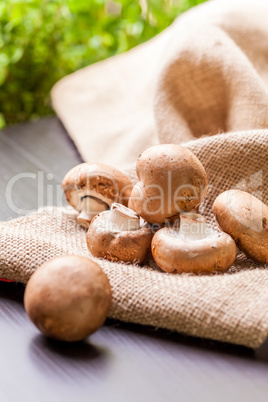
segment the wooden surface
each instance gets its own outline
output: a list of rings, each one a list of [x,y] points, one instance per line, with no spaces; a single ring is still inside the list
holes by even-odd
[[[66,401],[115,401],[119,402],[150,401],[201,401],[212,402],[227,401],[260,402],[268,400],[268,341],[256,351],[241,347],[188,337],[162,330],[110,321],[89,339],[83,343],[63,344],[51,341],[41,336],[28,319],[23,309],[23,299],[24,287],[18,284],[0,283],[0,402],[13,401],[55,402]],[[21,215],[43,205],[59,202],[60,183],[65,173],[81,160],[74,146],[56,118],[48,118],[40,121],[6,129],[0,133],[0,220],[5,220]],[[12,193],[13,205],[11,209],[6,200],[6,189]],[[42,195],[38,198],[38,185],[43,187]],[[12,187],[9,181],[16,177]]]

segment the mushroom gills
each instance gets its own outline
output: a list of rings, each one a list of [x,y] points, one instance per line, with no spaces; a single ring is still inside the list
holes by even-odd
[[[180,215],[180,228],[172,227],[165,227],[156,232],[152,241],[152,250],[153,258],[160,268],[166,272],[175,272],[179,273],[186,272],[191,272],[195,273],[220,271],[225,272],[231,267],[236,257],[236,245],[232,238],[227,234],[223,232],[218,233],[206,225],[206,218],[199,214],[191,213],[184,213]]]

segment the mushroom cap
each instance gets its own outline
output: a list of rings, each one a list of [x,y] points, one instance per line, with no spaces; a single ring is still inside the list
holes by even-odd
[[[133,186],[129,178],[124,174],[118,170],[110,166],[102,164],[97,164],[83,163],[76,166],[69,171],[64,178],[62,185],[66,198],[69,204],[78,211],[81,212],[82,208],[81,198],[88,196],[94,197],[96,198],[109,206],[114,202],[119,202],[127,206],[129,197]]]
[[[231,267],[235,260],[236,256],[236,245],[232,238],[226,233],[211,232],[209,236],[199,240],[187,240],[179,236],[179,232],[170,227],[166,227],[159,230],[154,236],[152,242],[152,252],[154,260],[163,271],[171,273],[211,273],[215,271],[225,272]]]
[[[204,167],[195,155],[189,150],[177,144],[163,144],[153,146],[144,151],[137,160],[136,169],[139,181],[133,188],[129,201],[129,207],[135,210],[142,218],[151,223],[164,223],[166,219],[173,218],[181,212],[186,212],[191,211],[197,208],[206,194],[207,184],[207,176]]]
[[[213,205],[213,210],[219,225],[223,231],[231,235],[238,247],[240,249],[251,259],[264,263],[268,263],[268,207],[258,199],[252,195],[246,192],[238,190],[230,190],[224,192],[217,197]]]
[[[41,332],[50,337],[61,340],[68,341],[77,341],[83,339],[97,330],[104,322],[107,316],[111,301],[111,288],[108,279],[106,275],[97,264],[88,258],[77,256],[65,256],[56,258],[41,265],[38,269],[31,277],[26,287],[24,299],[24,303],[27,314],[31,320]]]
[[[104,258],[116,262],[120,261],[134,263],[142,263],[150,250],[151,242],[153,235],[152,231],[149,225],[145,223],[139,229],[126,231],[116,231],[107,225],[111,211],[105,211],[94,217],[90,225],[86,236],[88,249],[93,256],[100,258]]]

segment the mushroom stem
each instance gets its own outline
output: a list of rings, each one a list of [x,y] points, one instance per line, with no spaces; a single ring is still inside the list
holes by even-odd
[[[131,231],[140,229],[140,216],[130,209],[118,203],[113,203],[111,207],[111,212],[109,216],[109,225],[111,225],[112,230],[121,231]]]
[[[199,214],[193,213],[183,213],[181,214],[180,215],[180,223],[179,236],[185,239],[190,240],[200,240],[206,237],[207,235],[206,218],[203,216]]]
[[[90,222],[93,218],[93,217],[102,212],[108,209],[108,205],[102,201],[101,201],[94,197],[89,196],[85,196],[87,197],[82,198],[81,202],[82,204],[81,212],[77,218],[78,223],[81,225],[88,227]]]

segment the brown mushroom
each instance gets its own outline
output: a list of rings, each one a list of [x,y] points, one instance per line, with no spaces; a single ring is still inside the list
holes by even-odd
[[[193,213],[182,213],[180,216],[180,226],[178,230],[177,226],[161,228],[154,236],[152,242],[152,250],[153,258],[160,268],[166,272],[172,273],[181,273],[185,272],[200,273],[210,273],[216,271],[225,272],[231,267],[236,257],[236,245],[232,238],[227,234],[222,232],[220,233],[212,230],[207,227],[205,218],[201,215]]]
[[[66,256],[62,257],[58,257],[41,265],[31,277],[27,284],[25,292],[24,301],[25,308],[28,315],[31,320],[41,332],[50,337],[61,340],[68,341],[77,341],[83,339],[97,330],[104,322],[107,316],[111,301],[111,289],[108,279],[106,275],[97,264],[88,258],[77,256]]]
[[[142,263],[150,250],[151,241],[153,234],[149,225],[140,218],[138,214],[126,207],[117,203],[114,203],[109,211],[105,211],[94,218],[91,223],[87,232],[87,245],[90,252],[94,257],[105,258],[112,261],[121,261],[135,263]]]
[[[133,188],[129,201],[129,207],[136,211],[142,218],[151,223],[164,223],[166,219],[173,219],[181,212],[188,212],[194,210],[198,207],[206,193],[207,183],[207,178],[205,170],[203,166],[196,156],[189,150],[179,145],[173,144],[164,144],[150,147],[140,155],[137,161],[136,168],[139,181]]]
[[[246,192],[238,190],[230,190],[224,192],[217,197],[213,205],[213,211],[220,226],[223,231],[231,235],[238,247],[240,249],[250,258],[259,262],[268,263],[268,207],[258,199],[252,195]]]
[[[128,202],[128,199],[132,189],[132,184],[128,177],[116,169],[107,165],[101,164],[94,164],[84,163],[79,165],[78,165],[69,171],[64,178],[62,186],[68,203],[80,213],[77,219],[78,223],[82,226],[88,227],[90,222],[95,215],[110,208],[111,204],[114,202],[118,202],[127,206]]]

